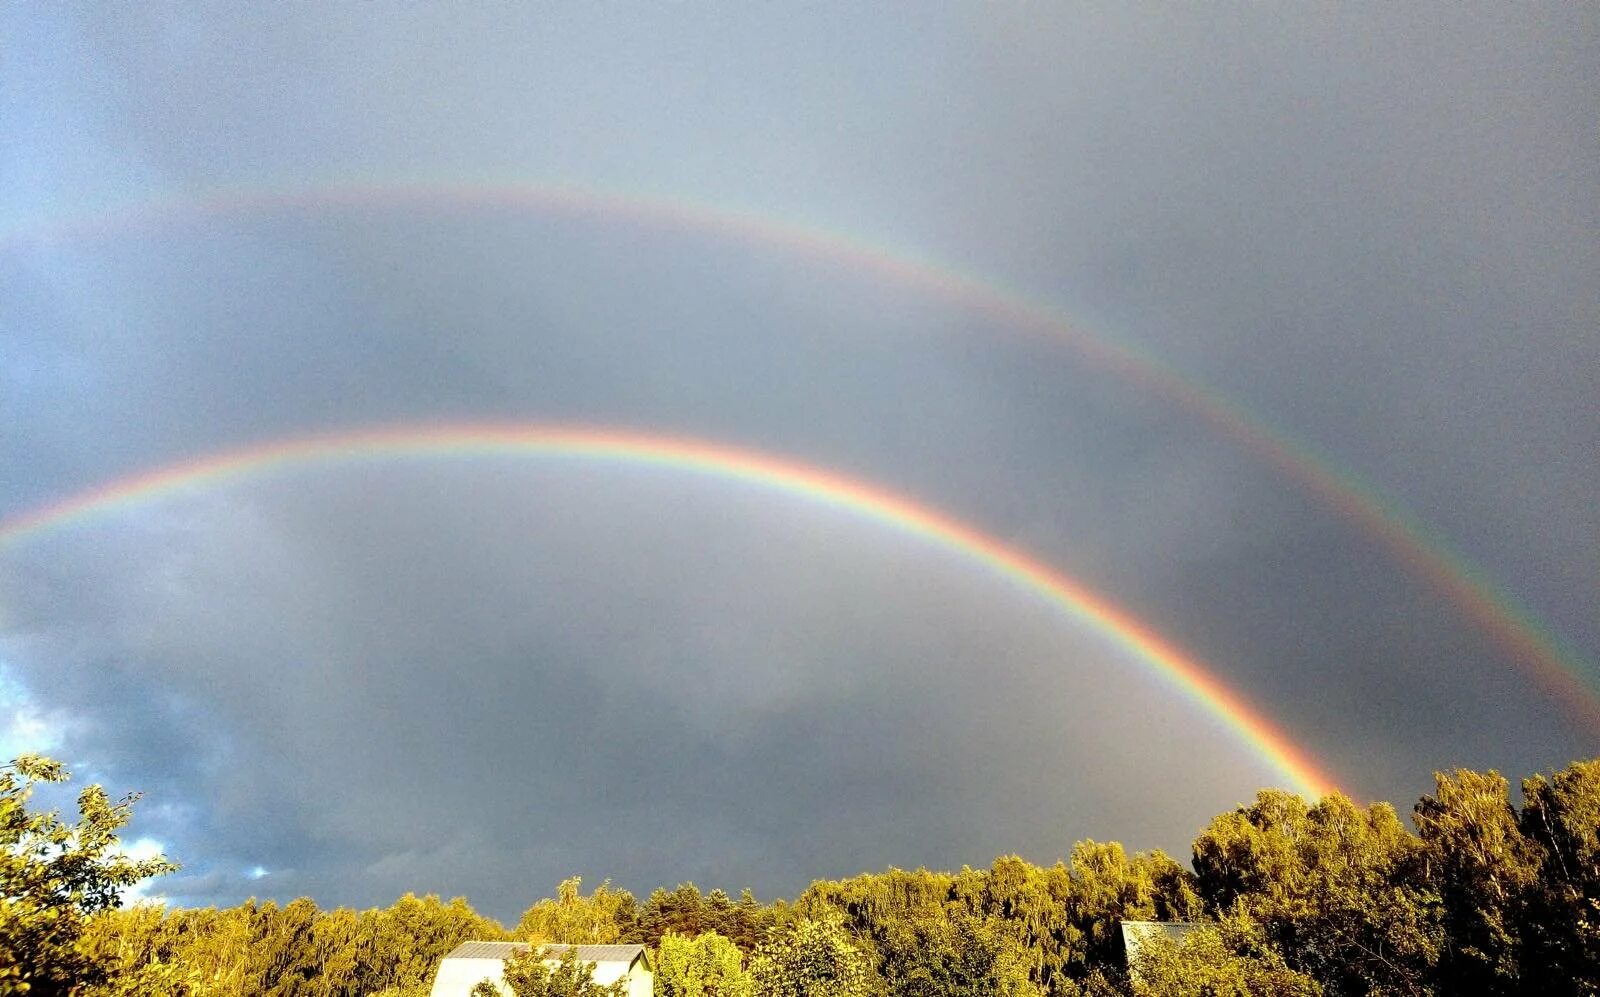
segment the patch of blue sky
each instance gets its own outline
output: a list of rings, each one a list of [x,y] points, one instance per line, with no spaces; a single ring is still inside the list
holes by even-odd
[[[59,711],[41,707],[15,673],[4,661],[0,661],[0,760],[9,760],[27,752],[48,753],[60,747],[67,718]]]

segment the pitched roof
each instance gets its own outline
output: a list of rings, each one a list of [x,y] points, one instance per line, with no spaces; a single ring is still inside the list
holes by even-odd
[[[576,949],[578,959],[593,962],[610,961],[627,962],[631,963],[633,959],[644,953],[645,947],[639,944],[581,945],[571,946],[563,944],[548,944],[542,947],[544,952],[558,957],[570,948]]]
[[[1124,944],[1125,956],[1129,964],[1136,960],[1139,949],[1144,942],[1155,937],[1164,936],[1175,942],[1181,942],[1188,933],[1201,926],[1195,922],[1162,922],[1125,920],[1120,923],[1121,936]]]
[[[638,944],[624,945],[584,945],[549,944],[542,946],[542,952],[557,958],[569,948],[576,949],[577,959],[588,962],[617,962],[632,963],[635,958],[644,953],[644,946]],[[445,958],[480,959],[507,959],[514,953],[525,951],[531,947],[529,943],[515,942],[467,941],[462,943],[449,953]]]

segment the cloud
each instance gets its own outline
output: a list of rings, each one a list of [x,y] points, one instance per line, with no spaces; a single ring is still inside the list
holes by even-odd
[[[12,669],[0,666],[0,713],[0,758],[11,759],[26,753],[48,754],[60,745],[64,732],[72,726],[72,719],[65,710],[42,708],[15,676]]]
[[[274,889],[317,887],[344,901],[371,903],[404,888],[459,889],[463,879],[501,912],[574,869],[642,885],[655,876],[797,888],[807,875],[897,861],[896,850],[923,852],[922,829],[937,820],[973,862],[986,850],[1066,848],[1053,832],[994,831],[995,814],[1036,813],[1086,792],[1131,832],[1153,798],[1141,767],[1185,766],[1184,758],[1227,759],[1194,771],[1188,792],[1226,802],[1271,775],[1218,730],[1183,722],[1193,715],[1072,621],[1033,605],[994,577],[846,516],[751,492],[634,468],[450,462],[306,473],[150,510],[144,532],[101,528],[45,546],[39,557],[74,568],[75,594],[24,603],[35,655],[83,678],[51,691],[97,719],[95,752],[119,777],[152,769],[120,760],[118,746],[175,766],[159,787],[190,806],[185,814],[152,813],[150,827],[205,845],[195,874],[163,887],[176,897],[229,888],[218,868],[295,868],[266,882]],[[115,647],[126,655],[111,686],[88,666]],[[1139,736],[1103,759],[1101,746],[1132,730]],[[192,724],[180,743],[164,744],[178,716]],[[1034,785],[1040,771],[1058,773],[1055,789]],[[161,713],[128,709],[151,701],[169,704]]]

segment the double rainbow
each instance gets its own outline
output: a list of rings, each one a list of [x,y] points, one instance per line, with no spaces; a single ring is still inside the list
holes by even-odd
[[[0,248],[25,242],[110,234],[149,225],[280,210],[501,208],[575,217],[599,216],[703,232],[819,259],[891,280],[961,307],[983,313],[1018,330],[1069,346],[1085,361],[1124,378],[1186,410],[1263,461],[1390,552],[1406,569],[1453,603],[1544,689],[1590,729],[1600,731],[1600,672],[1574,652],[1416,518],[1358,478],[1225,397],[1184,376],[1154,356],[1127,343],[1087,331],[1050,306],[1003,285],[910,252],[878,245],[857,237],[777,217],[683,200],[572,185],[480,182],[414,183],[343,184],[224,192],[164,200],[0,229]]]

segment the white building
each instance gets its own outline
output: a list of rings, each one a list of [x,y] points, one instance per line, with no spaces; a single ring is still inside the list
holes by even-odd
[[[528,943],[467,941],[451,951],[441,963],[429,997],[468,997],[476,984],[487,978],[505,994],[511,994],[504,982],[504,962],[514,953],[526,951],[531,947]],[[576,945],[548,944],[540,947],[546,962],[553,965],[569,948],[575,948],[578,959],[593,965],[593,980],[603,985],[626,979],[628,997],[653,997],[653,972],[644,945]]]

